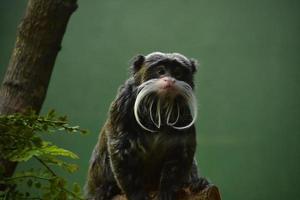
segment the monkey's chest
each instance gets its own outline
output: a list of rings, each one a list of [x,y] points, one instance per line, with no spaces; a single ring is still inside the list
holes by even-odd
[[[180,146],[182,141],[177,136],[170,137],[169,135],[165,135],[161,134],[162,135],[154,135],[144,138],[138,141],[139,150],[138,154],[141,162],[140,165],[144,181],[150,188],[154,188],[158,185],[163,167],[165,163],[170,159],[168,158],[174,157],[176,153],[176,149]]]
[[[182,141],[177,137],[179,136],[173,136],[173,137],[167,134],[157,134],[155,135],[147,136],[143,138],[144,139],[138,141],[138,145],[140,150],[140,156],[142,156],[144,161],[148,163],[149,162],[155,162],[158,160],[163,159],[164,156],[168,156],[168,154],[171,154],[176,148],[176,147],[180,146]]]

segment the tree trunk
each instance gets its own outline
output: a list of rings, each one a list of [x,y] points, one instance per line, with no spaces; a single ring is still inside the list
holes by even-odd
[[[217,187],[213,185],[212,185],[195,194],[191,193],[188,189],[183,189],[181,193],[179,193],[176,199],[179,200],[221,200],[221,197],[219,191]],[[123,195],[118,195],[113,198],[113,200],[127,200],[125,196]],[[154,196],[153,200],[157,200],[155,197],[155,195],[152,196]]]
[[[30,108],[39,113],[45,98],[49,82],[56,57],[61,47],[62,39],[66,29],[67,24],[71,15],[77,9],[77,0],[29,0],[24,18],[19,26],[15,45],[0,91],[0,113],[1,115],[19,112],[21,113]],[[17,163],[7,161],[0,157],[0,165],[4,166],[4,177],[11,177],[16,167]]]

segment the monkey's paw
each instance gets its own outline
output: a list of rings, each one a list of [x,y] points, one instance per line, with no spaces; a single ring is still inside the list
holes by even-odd
[[[138,192],[128,195],[128,200],[150,200],[150,198],[149,198],[147,193],[143,192]]]
[[[174,200],[176,197],[176,193],[171,191],[160,191],[158,194],[158,198],[156,199],[161,200]]]
[[[200,178],[194,181],[190,184],[189,188],[192,193],[197,193],[209,186],[210,184],[206,178],[202,177],[200,177]]]

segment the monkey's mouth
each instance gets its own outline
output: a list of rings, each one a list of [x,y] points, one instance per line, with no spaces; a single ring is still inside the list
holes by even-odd
[[[171,127],[178,130],[186,129],[192,126],[195,122],[197,115],[197,106],[196,99],[193,92],[192,88],[186,83],[182,81],[177,81],[173,84],[161,84],[159,79],[152,79],[144,83],[139,86],[137,95],[134,107],[134,113],[137,123],[144,129],[151,132],[157,132],[161,127],[166,126]]]

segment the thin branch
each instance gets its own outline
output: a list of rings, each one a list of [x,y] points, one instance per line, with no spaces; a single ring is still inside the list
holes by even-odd
[[[80,200],[85,200],[82,198],[78,197],[78,195],[69,190],[68,190],[65,188],[61,188],[62,190],[68,193],[74,197]]]
[[[32,156],[39,161],[53,176],[58,177],[54,171],[41,159],[36,156]]]
[[[25,176],[21,176],[9,178],[5,178],[4,180],[9,182],[10,181],[17,180],[15,179],[30,178],[34,178],[44,180],[49,181],[55,178],[49,178],[41,177],[33,175],[23,175]]]
[[[44,119],[39,119],[41,118],[37,119],[37,121],[41,123],[44,122],[50,122],[56,125],[57,124],[64,125],[62,124],[67,124],[67,121],[52,120]]]
[[[19,199],[26,200],[42,200],[42,198],[36,197],[29,197],[27,198],[21,198]]]
[[[36,156],[33,157],[38,160],[53,176],[58,177],[56,173],[41,159]],[[77,195],[71,191],[70,191],[67,189],[63,187],[63,188],[60,189],[68,193],[74,197],[80,200],[85,200],[81,198]]]

